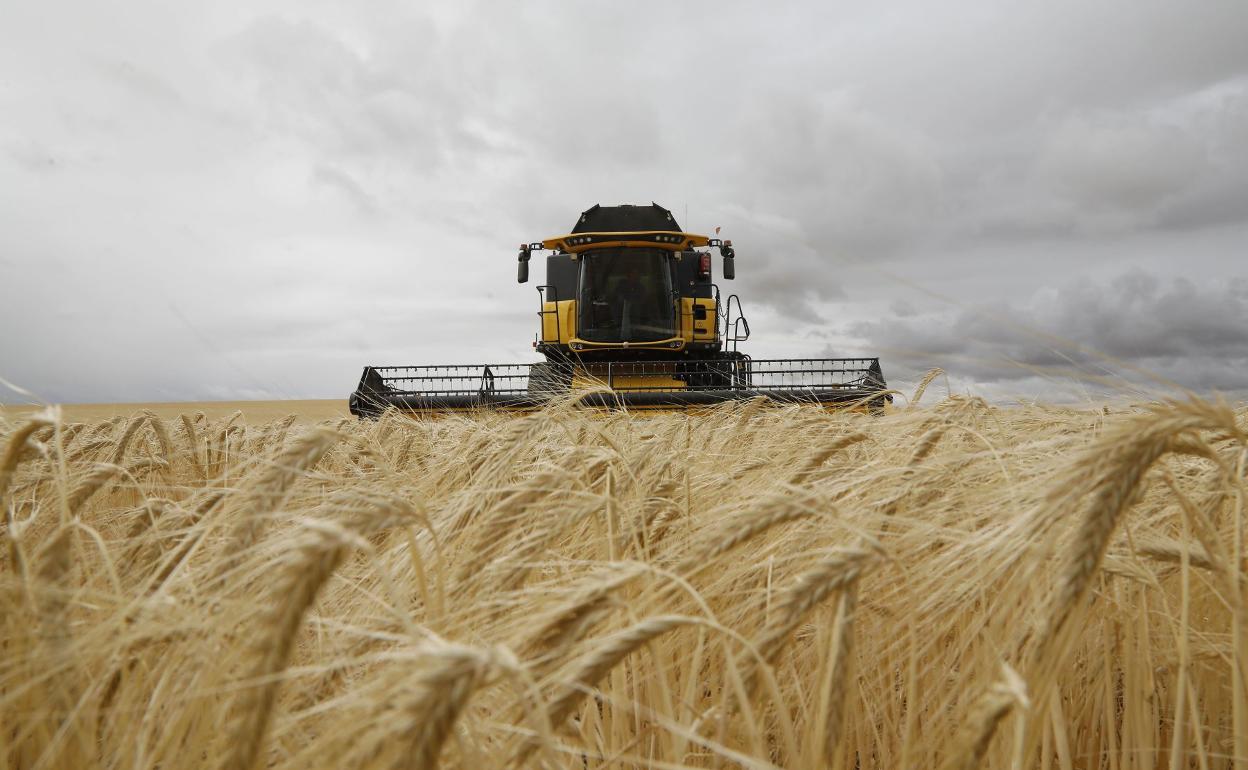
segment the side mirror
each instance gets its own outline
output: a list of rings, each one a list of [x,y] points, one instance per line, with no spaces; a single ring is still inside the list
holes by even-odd
[[[526,244],[522,244],[518,256],[518,269],[517,278],[519,284],[528,283],[529,273],[530,247]]]
[[[735,252],[730,241],[725,241],[721,248],[721,254],[723,258],[723,276],[725,280],[735,280]]]

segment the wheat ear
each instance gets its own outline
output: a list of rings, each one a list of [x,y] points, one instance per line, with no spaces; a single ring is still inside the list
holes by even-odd
[[[931,382],[939,376],[944,374],[944,370],[938,367],[935,367],[926,372],[924,376],[919,383],[910,401],[911,406],[917,405]]]
[[[586,695],[588,689],[598,682],[628,654],[662,634],[679,627],[700,623],[699,619],[678,615],[668,615],[649,618],[609,637],[587,657],[581,662],[562,693],[547,709],[551,724],[558,726],[567,718]]]
[[[161,448],[162,457],[169,462],[173,462],[174,447],[168,429],[163,420],[159,419],[153,412],[145,411],[144,415],[156,436]]]
[[[248,680],[260,683],[245,693],[242,704],[235,709],[227,760],[223,766],[228,770],[252,770],[259,758],[267,733],[280,682],[279,676],[286,667],[305,613],[311,608],[319,592],[345,557],[348,548],[342,534],[326,530],[310,536],[277,577],[271,595],[272,604],[261,622],[263,632],[258,635],[254,650],[254,660]]]
[[[1004,666],[1003,678],[985,692],[972,704],[968,716],[954,738],[954,750],[941,765],[941,770],[974,770],[980,766],[1000,722],[1016,707],[1029,708],[1030,704],[1023,681],[1010,667]]]
[[[1075,465],[1068,484],[1079,492],[1090,491],[1091,499],[1083,512],[1051,602],[1047,623],[1026,658],[1029,681],[1052,685],[1045,672],[1053,671],[1062,652],[1061,641],[1070,620],[1086,598],[1118,523],[1138,495],[1145,472],[1177,445],[1190,444],[1201,430],[1226,433],[1243,444],[1246,438],[1239,432],[1233,412],[1224,406],[1194,401],[1184,404],[1170,404],[1165,412],[1159,407],[1124,424],[1116,431],[1105,434]],[[1041,698],[1048,696],[1043,686],[1036,694]],[[1030,751],[1035,736],[1030,736],[1026,750]]]
[[[315,429],[301,436],[287,449],[274,458],[255,483],[249,488],[242,517],[231,533],[226,551],[227,556],[218,573],[219,577],[237,564],[238,557],[255,543],[263,529],[265,518],[274,512],[284,501],[291,486],[321,459],[337,439],[337,434],[328,430]]]
[[[402,755],[400,767],[409,770],[431,770],[437,766],[444,745],[456,721],[465,708],[472,694],[480,685],[489,671],[490,657],[479,650],[459,646],[428,653],[429,668],[418,677],[413,698],[402,707],[411,720],[409,750]]]
[[[710,545],[684,559],[674,570],[678,574],[688,574],[712,564],[714,558],[767,531],[776,526],[798,519],[814,515],[814,511],[792,506],[776,507],[791,500],[791,494],[783,494],[773,498],[763,505],[773,509],[762,513],[750,513],[737,516],[712,537]]]
[[[546,710],[548,723],[556,727],[564,723],[587,695],[589,690],[630,653],[661,635],[676,628],[701,623],[698,619],[686,616],[668,615],[649,618],[606,638],[603,644],[582,660],[565,685],[560,695],[548,705]],[[521,765],[537,747],[537,743],[531,740],[525,742],[513,758],[512,764]]]
[[[136,434],[148,421],[146,414],[140,413],[130,418],[128,422],[121,438],[117,443],[112,461],[113,465],[122,465],[127,450],[130,442]]]
[[[867,439],[867,435],[860,432],[854,432],[836,439],[828,445],[808,458],[801,468],[790,478],[789,483],[793,485],[801,484],[808,480],[827,460],[842,450],[852,445]]]
[[[1033,661],[1037,662],[1045,657],[1088,591],[1113,533],[1121,517],[1134,501],[1144,475],[1170,448],[1175,439],[1199,430],[1221,430],[1236,433],[1234,414],[1226,409],[1200,403],[1183,404],[1176,414],[1165,414],[1155,411],[1124,426],[1121,431],[1106,435],[1098,445],[1088,451],[1093,459],[1109,453],[1108,460],[1100,466],[1101,474],[1094,484],[1092,499],[1086,508],[1071,546],[1070,555],[1061,576],[1049,620],[1033,654]]]
[[[547,650],[555,653],[564,649],[582,636],[604,612],[613,592],[642,573],[641,565],[629,565],[594,581],[589,587],[580,592],[542,623],[534,633],[530,634],[523,648],[536,651]]]
[[[68,510],[70,517],[74,516],[82,505],[104,487],[117,475],[124,470],[119,465],[108,463],[97,463],[92,470],[73,490],[68,499]]]
[[[762,659],[770,663],[778,653],[783,642],[809,612],[826,598],[832,591],[846,588],[858,579],[865,567],[874,556],[870,551],[857,549],[838,549],[831,552],[810,569],[798,576],[790,586],[779,594],[774,604],[773,617],[756,638],[755,645]]]
[[[5,502],[7,490],[16,469],[21,460],[29,438],[37,431],[45,427],[54,426],[57,421],[53,415],[45,413],[33,417],[21,425],[9,435],[4,454],[0,459],[0,510],[8,510]]]
[[[484,565],[496,557],[503,548],[512,548],[510,531],[522,519],[525,512],[533,503],[550,494],[552,490],[558,489],[561,472],[549,471],[540,474],[521,486],[512,490],[489,514],[488,520],[478,522],[480,533],[463,551],[469,555],[454,578],[456,590],[461,591],[471,584]]]
[[[179,417],[187,437],[188,449],[188,456],[198,475],[203,479],[207,479],[207,472],[200,460],[198,433],[194,419],[186,413],[181,413]]]

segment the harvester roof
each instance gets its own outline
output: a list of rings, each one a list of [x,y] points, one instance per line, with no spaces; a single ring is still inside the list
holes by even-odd
[[[571,232],[575,234],[583,233],[656,232],[682,232],[670,211],[654,203],[649,205],[621,205],[605,207],[597,204],[583,212]]]
[[[693,248],[711,245],[712,240],[703,235],[664,230],[658,231],[587,232],[578,235],[574,233],[546,239],[538,244],[532,244],[533,248],[539,247],[574,254],[593,249],[624,247],[633,247],[656,248],[671,251],[686,251]]]
[[[642,247],[657,248],[673,251],[681,251],[719,243],[706,236],[683,232],[669,210],[651,202],[651,205],[630,205],[604,206],[597,204],[583,212],[569,234],[548,238],[533,246],[569,253],[577,253],[592,249],[615,247]]]

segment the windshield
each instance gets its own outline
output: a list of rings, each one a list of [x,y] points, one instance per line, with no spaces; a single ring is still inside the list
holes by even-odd
[[[666,253],[657,249],[635,248],[598,249],[584,254],[579,287],[579,337],[594,342],[652,341],[670,338],[674,333],[674,306],[672,297],[671,276]]]

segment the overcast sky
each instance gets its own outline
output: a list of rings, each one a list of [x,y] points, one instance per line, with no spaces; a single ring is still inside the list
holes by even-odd
[[[532,361],[537,291],[515,282],[515,244],[568,232],[580,211],[593,204],[660,202],[690,231],[722,230],[737,246],[737,281],[754,333],[747,350],[756,357],[879,354],[889,381],[906,384],[931,365],[946,368],[952,389],[995,398],[1064,398],[1165,380],[1199,390],[1248,392],[1248,3],[1224,1],[786,3],[448,2],[0,0],[0,376],[50,401],[110,401],[346,397],[364,365]]]

